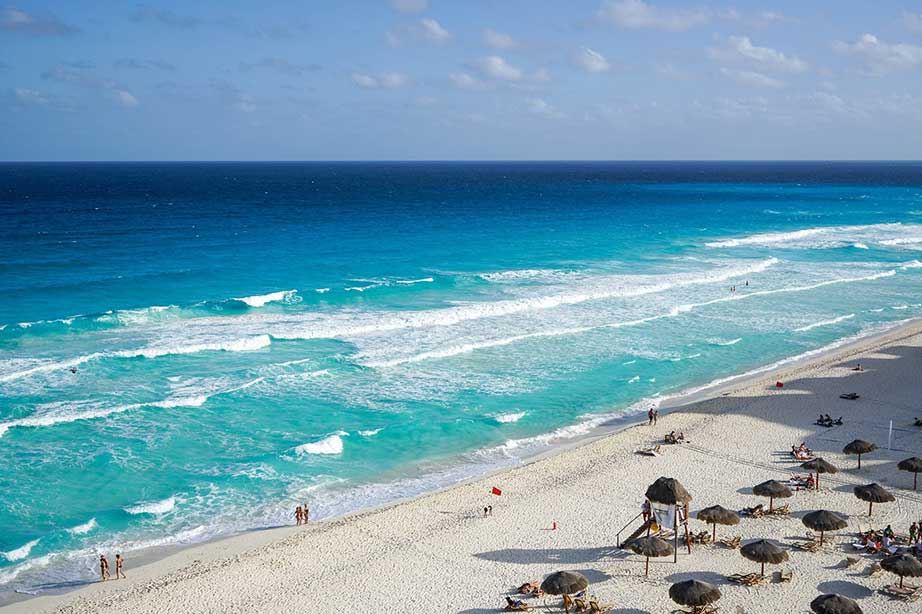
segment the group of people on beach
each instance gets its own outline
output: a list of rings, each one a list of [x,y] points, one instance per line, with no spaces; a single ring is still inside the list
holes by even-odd
[[[658,416],[658,408],[650,406],[652,407],[648,411],[648,425],[654,426],[657,422]]]
[[[105,555],[100,555],[100,565],[101,581],[105,581],[111,579],[110,566],[108,561]],[[124,559],[119,552],[115,555],[116,579],[126,579],[127,577],[123,570]]]
[[[296,526],[301,526],[302,524],[306,524],[309,520],[309,515],[310,511],[308,506],[306,503],[302,506],[300,505],[296,507],[294,514],[296,521]]]

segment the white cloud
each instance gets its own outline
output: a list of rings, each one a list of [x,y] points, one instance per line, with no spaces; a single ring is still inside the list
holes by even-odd
[[[428,0],[391,0],[391,5],[393,9],[399,12],[412,14],[413,13],[418,13],[426,11],[428,8]]]
[[[561,118],[565,115],[559,111],[552,105],[543,99],[539,98],[532,98],[527,100],[527,107],[530,113],[540,116],[550,118]]]
[[[605,0],[597,13],[597,18],[623,28],[634,29],[656,29],[668,31],[684,31],[708,22],[710,16],[702,9],[679,9],[663,8],[647,3],[642,0]]]
[[[138,106],[139,102],[137,98],[131,93],[125,90],[118,89],[114,91],[116,100],[119,104],[125,107],[129,107],[129,108]]]
[[[62,36],[78,31],[74,27],[64,23],[52,16],[42,17],[32,15],[21,10],[14,6],[2,6],[0,10],[0,31],[6,31],[38,36]]]
[[[483,36],[484,43],[489,47],[495,49],[506,50],[513,49],[519,46],[519,43],[509,34],[489,29],[484,29]]]
[[[739,83],[743,85],[764,88],[768,88],[779,89],[784,87],[785,83],[782,81],[758,72],[745,70],[741,71],[732,70],[725,68],[721,68],[721,73]]]
[[[522,70],[510,64],[505,60],[498,56],[487,56],[477,61],[476,66],[485,77],[492,79],[506,81],[520,81],[524,76]]]
[[[574,62],[586,71],[592,73],[600,73],[610,71],[611,66],[607,59],[601,54],[587,47],[583,47],[578,51],[574,57]]]
[[[863,59],[867,68],[871,73],[880,74],[894,70],[915,68],[922,65],[922,47],[905,43],[889,44],[879,40],[875,35],[865,34],[857,42],[851,43],[838,42],[833,46],[837,51],[855,55]]]
[[[454,85],[462,89],[475,90],[484,89],[488,86],[484,82],[469,74],[470,73],[460,72],[458,73],[451,73],[449,76]]]
[[[789,56],[775,49],[753,45],[752,41],[747,36],[732,36],[727,39],[728,45],[722,48],[709,48],[709,54],[713,59],[723,62],[739,62],[753,64],[764,70],[793,73],[801,73],[806,71],[808,67],[807,63],[795,56]]]
[[[13,88],[13,95],[17,103],[24,106],[41,106],[49,104],[49,100],[47,96],[37,90],[25,88]]]
[[[409,83],[409,79],[406,75],[396,72],[386,72],[375,76],[362,73],[353,73],[351,76],[353,82],[359,87],[366,89],[394,89],[402,87]]]
[[[904,12],[902,18],[903,23],[907,29],[918,34],[922,34],[922,14],[911,13],[909,12]]]
[[[424,18],[420,20],[420,25],[422,29],[423,36],[429,41],[437,43],[444,43],[451,39],[452,35],[436,20],[431,18]]]

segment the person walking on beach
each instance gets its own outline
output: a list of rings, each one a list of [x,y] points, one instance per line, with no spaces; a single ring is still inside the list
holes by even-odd
[[[303,523],[307,525],[309,518],[309,508],[306,502],[303,506]]]
[[[115,557],[116,565],[116,579],[128,579],[123,570],[123,566],[124,560],[118,552]]]
[[[100,555],[100,565],[101,581],[105,581],[110,579],[109,563],[104,555]]]
[[[489,505],[487,509],[488,515],[488,516],[492,516],[493,512],[493,510],[492,505]]]
[[[653,414],[653,423],[654,427],[657,423],[658,417],[658,409],[656,408],[652,408]]]
[[[651,407],[648,411],[648,426],[654,424],[654,409]]]
[[[303,512],[301,506],[297,506],[294,514],[296,521],[296,526],[301,526],[303,519]]]

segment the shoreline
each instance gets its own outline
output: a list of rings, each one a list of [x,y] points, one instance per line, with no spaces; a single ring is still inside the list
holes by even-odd
[[[306,529],[292,526],[255,529],[194,544],[160,547],[139,552],[139,556],[130,558],[128,570],[130,579],[126,582],[90,583],[63,590],[57,589],[38,595],[17,594],[0,606],[0,612],[15,614],[30,612],[44,612],[88,598],[103,597],[140,584],[157,585],[160,580],[185,568],[232,564],[256,550],[271,548],[284,542],[355,524],[387,512],[397,512],[410,506],[424,504],[444,495],[501,480],[509,474],[525,471],[550,459],[565,463],[567,455],[575,451],[583,451],[601,441],[630,436],[646,424],[646,418],[634,413],[621,416],[612,416],[572,439],[550,444],[549,448],[524,457],[513,465],[499,468],[423,493],[397,499],[312,523]],[[795,377],[804,371],[821,369],[922,335],[922,318],[915,318],[852,338],[844,338],[822,347],[732,376],[665,397],[660,409],[662,418],[666,418],[696,411],[693,406],[718,401],[755,385]]]

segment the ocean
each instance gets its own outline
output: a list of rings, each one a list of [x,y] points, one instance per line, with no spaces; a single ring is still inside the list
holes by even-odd
[[[509,465],[583,436],[608,420],[636,415],[687,390],[800,357],[922,315],[922,163],[547,163],[136,163],[0,164],[0,555],[0,591],[33,593],[94,578],[97,553],[124,552],[129,560],[150,547],[188,544],[248,530],[291,523],[294,505],[309,502],[313,519],[331,517],[432,490]]]

